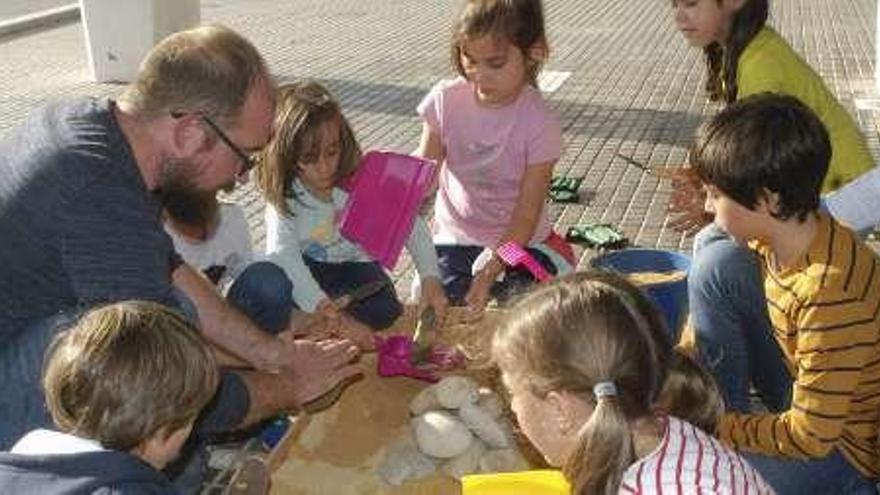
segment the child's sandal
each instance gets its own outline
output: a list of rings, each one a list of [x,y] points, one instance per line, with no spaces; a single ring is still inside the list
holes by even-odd
[[[558,203],[577,203],[579,199],[578,191],[584,179],[580,177],[555,176],[551,179],[548,194],[552,201]]]
[[[630,242],[620,231],[608,224],[588,224],[590,225],[576,226],[569,227],[566,233],[565,239],[570,242],[583,245],[589,248],[601,250],[612,249],[619,249],[627,246]]]
[[[552,202],[557,203],[565,204],[569,204],[578,203],[580,199],[579,194],[576,192],[557,190],[555,191],[551,190],[548,194]]]
[[[582,177],[555,176],[551,180],[549,187],[549,190],[554,191],[569,191],[576,192],[579,188],[583,181]]]

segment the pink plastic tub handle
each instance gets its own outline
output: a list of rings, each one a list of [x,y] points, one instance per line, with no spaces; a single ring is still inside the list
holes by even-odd
[[[508,241],[497,248],[496,253],[504,262],[511,266],[523,265],[538,281],[543,282],[549,281],[552,277],[543,267],[540,263],[531,256],[524,248],[512,241]]]

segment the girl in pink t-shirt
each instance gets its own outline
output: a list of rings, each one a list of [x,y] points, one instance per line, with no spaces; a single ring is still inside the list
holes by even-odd
[[[673,349],[661,314],[637,287],[611,272],[589,271],[562,277],[535,290],[517,302],[492,338],[492,358],[501,370],[503,382],[510,392],[511,406],[520,428],[553,467],[560,467],[574,494],[755,494],[773,494],[773,490],[743,457],[700,428],[712,431],[722,410],[722,399],[710,376],[689,358]]]
[[[572,270],[573,258],[570,247],[552,231],[545,210],[545,197],[554,166],[561,153],[561,132],[559,122],[536,89],[538,72],[548,53],[541,0],[468,0],[454,30],[452,52],[454,64],[461,78],[439,82],[417,107],[424,122],[419,154],[442,164],[434,213],[433,239],[437,249],[444,288],[452,303],[482,308],[491,295],[502,298],[534,280],[525,270],[508,270],[493,252],[503,242],[512,241],[528,247],[531,254],[554,275]]]

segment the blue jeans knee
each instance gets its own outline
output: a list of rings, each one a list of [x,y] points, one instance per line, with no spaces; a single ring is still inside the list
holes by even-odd
[[[742,453],[743,457],[754,467],[779,495],[824,495],[829,494],[852,495],[873,495],[877,493],[874,482],[864,477],[836,448],[827,457],[815,459],[800,459],[786,458],[750,453]]]
[[[721,390],[729,410],[743,412],[750,411],[750,385],[754,385],[770,409],[776,411],[787,409],[791,391],[791,377],[785,366],[782,352],[774,338],[769,318],[759,258],[748,247],[741,245],[713,224],[701,231],[695,240],[695,254],[688,281],[688,297],[700,358],[713,375]]]
[[[292,297],[293,284],[281,268],[271,262],[257,262],[248,266],[235,280],[227,292],[227,300],[244,313],[259,327],[268,332],[276,334],[286,329],[289,323],[290,313],[295,306]]]

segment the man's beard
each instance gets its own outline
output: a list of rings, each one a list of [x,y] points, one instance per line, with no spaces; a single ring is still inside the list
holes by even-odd
[[[156,193],[161,204],[171,218],[184,225],[205,227],[213,221],[217,209],[216,196],[217,190],[204,190],[197,187],[194,183],[192,171],[196,168],[193,164],[186,160],[166,158],[160,181],[160,186]],[[235,186],[234,182],[220,188],[225,191],[231,190]]]

